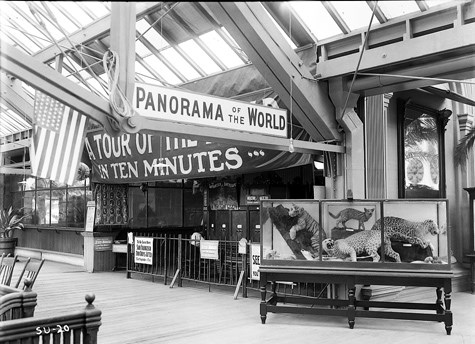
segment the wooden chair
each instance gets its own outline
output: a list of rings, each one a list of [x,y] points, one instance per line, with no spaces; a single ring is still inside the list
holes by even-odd
[[[17,260],[17,256],[11,257],[9,255],[5,256],[2,253],[2,256],[0,264],[0,284],[8,286],[10,286],[14,268]]]
[[[32,288],[34,284],[43,264],[45,260],[44,258],[40,260],[28,258],[19,277],[15,286],[15,288],[25,289],[24,280],[24,279],[29,278],[31,281],[31,286]]]

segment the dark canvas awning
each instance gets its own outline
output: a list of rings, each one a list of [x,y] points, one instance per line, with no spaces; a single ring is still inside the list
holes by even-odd
[[[188,178],[192,179],[269,171],[313,163],[313,159],[311,154],[294,153],[235,145],[219,143],[196,141],[190,134],[190,139],[185,139],[160,136],[149,130],[143,130],[136,134],[124,134],[112,137],[101,129],[87,133],[86,147],[92,166],[92,181],[103,183],[130,183]],[[303,131],[296,135],[298,139],[304,139],[306,135]]]

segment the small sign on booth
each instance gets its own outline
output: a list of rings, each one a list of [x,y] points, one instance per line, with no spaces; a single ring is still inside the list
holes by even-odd
[[[85,231],[90,232],[92,232],[94,228],[95,214],[96,210],[95,203],[94,201],[88,201],[87,204],[87,210],[85,227]]]
[[[200,258],[203,259],[219,260],[219,251],[218,249],[219,245],[219,241],[215,240],[201,240],[200,243]]]
[[[94,240],[94,251],[108,251],[112,250],[113,237],[95,237]]]

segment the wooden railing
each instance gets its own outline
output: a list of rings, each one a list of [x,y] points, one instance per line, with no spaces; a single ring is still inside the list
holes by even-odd
[[[31,290],[31,280],[27,279],[25,281],[25,290],[15,288],[3,285],[0,285],[0,323],[6,321],[24,318],[33,317],[35,308],[37,304],[37,294]]]
[[[96,297],[92,294],[88,294],[85,298],[88,303],[84,310],[55,316],[35,317],[0,322],[0,343],[5,344],[48,343],[57,344],[61,343],[84,344],[96,344],[98,331],[101,324],[101,311],[95,308],[92,303]]]

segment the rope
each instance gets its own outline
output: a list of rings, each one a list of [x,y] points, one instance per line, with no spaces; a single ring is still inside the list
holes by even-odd
[[[122,117],[130,117],[134,115],[134,111],[130,103],[127,99],[123,92],[120,88],[118,84],[118,71],[120,67],[119,57],[117,53],[111,50],[104,53],[103,60],[103,64],[104,70],[108,78],[109,90],[109,100],[112,108],[115,113]]]
[[[365,50],[366,45],[370,32],[373,19],[374,18],[378,2],[379,1],[375,1],[372,14],[370,20],[366,33],[362,48],[360,54],[358,62],[355,70],[349,90],[348,90],[346,99],[342,112],[341,116],[343,116],[348,103],[351,92],[357,75],[362,57]]]

